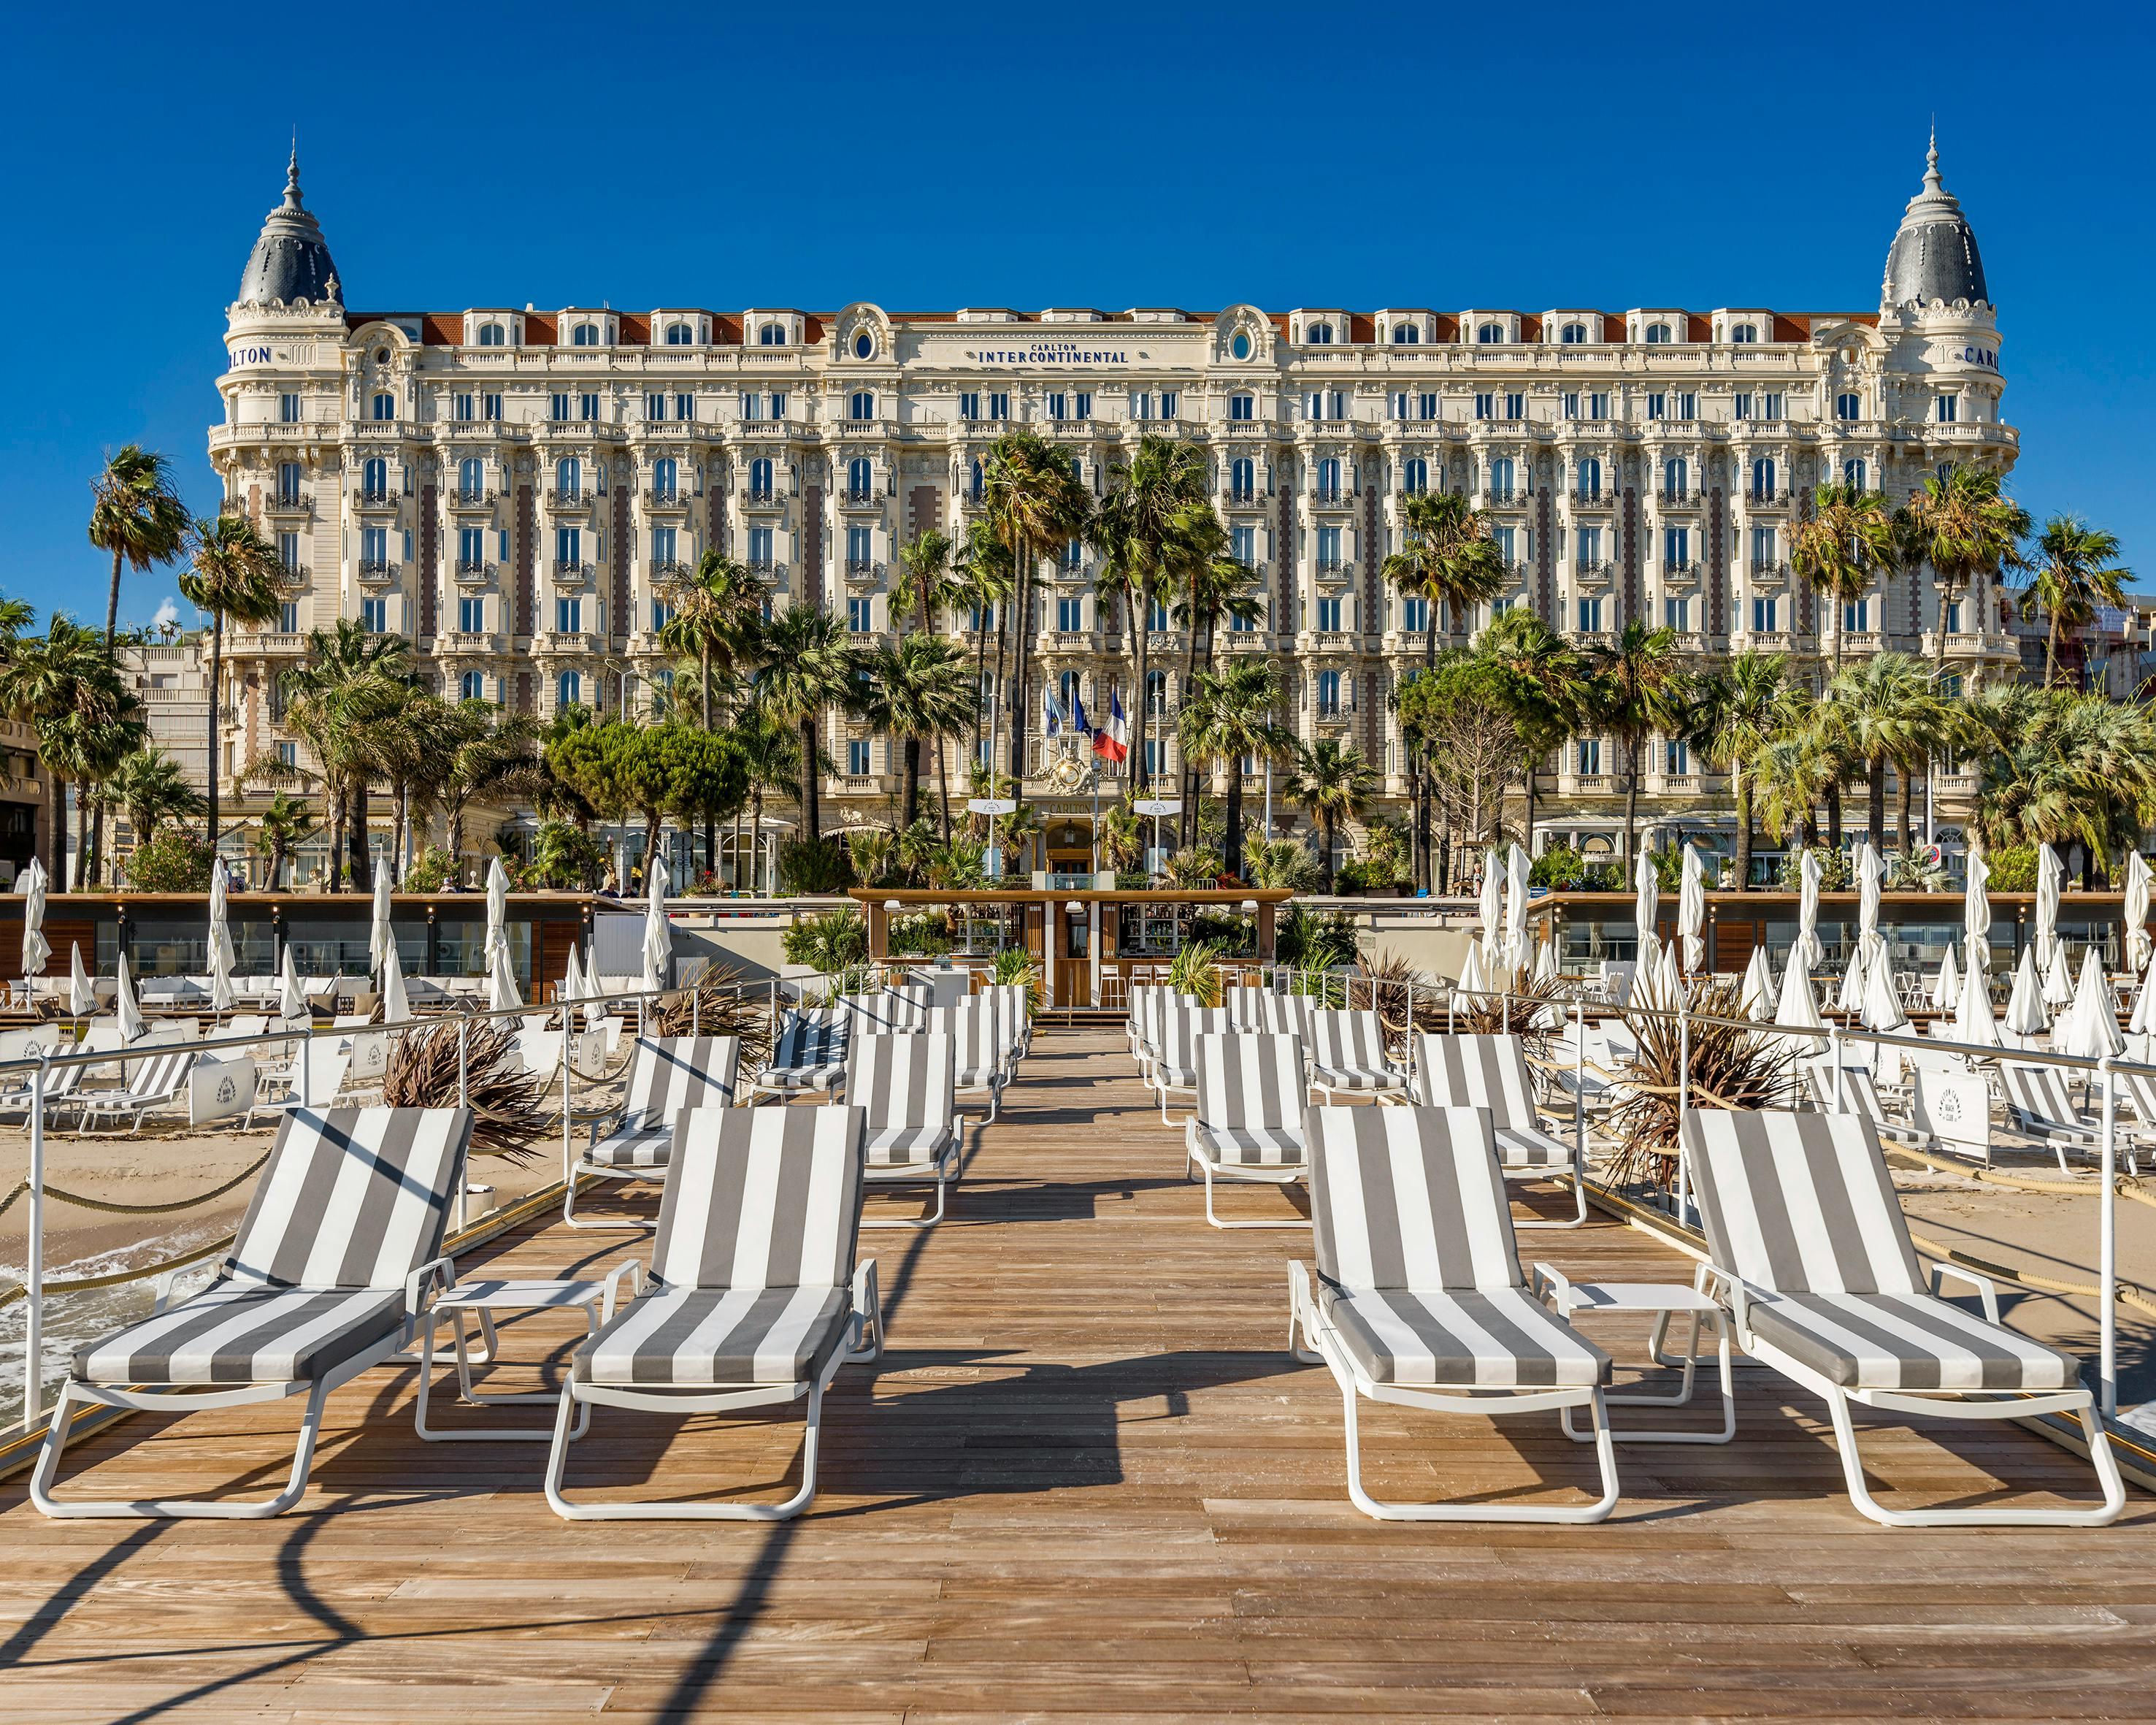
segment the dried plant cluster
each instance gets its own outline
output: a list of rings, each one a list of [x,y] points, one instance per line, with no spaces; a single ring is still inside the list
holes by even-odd
[[[547,1079],[524,1068],[518,1045],[519,1021],[511,1018],[483,1020],[453,1013],[393,1038],[384,1077],[382,1099],[388,1106],[454,1107],[459,1100],[459,1024],[466,1023],[465,1102],[475,1115],[472,1151],[524,1161],[541,1154],[536,1141],[550,1132]]]
[[[1734,981],[1694,983],[1690,997],[1691,1023],[1681,1038],[1688,1046],[1689,1108],[1743,1110],[1792,1106],[1797,1084],[1796,1055],[1785,1038],[1768,1037],[1743,1025],[1739,987]],[[1676,1017],[1626,1014],[1626,1022],[1637,1040],[1638,1053],[1625,1068],[1626,1097],[1612,1112],[1611,1124],[1618,1145],[1611,1177],[1619,1186],[1642,1182],[1667,1189],[1675,1183],[1678,1122],[1681,1026]]]
[[[732,1036],[739,1040],[738,1060],[742,1070],[751,1073],[769,1063],[775,1035],[768,991],[752,986],[735,967],[714,965],[695,989],[681,991],[660,1001],[650,1016],[650,1031],[661,1036]]]

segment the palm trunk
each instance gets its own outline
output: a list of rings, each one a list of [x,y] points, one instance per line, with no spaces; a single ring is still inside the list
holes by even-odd
[[[1870,762],[1867,770],[1867,817],[1869,821],[1871,842],[1883,853],[1886,848],[1886,764],[1882,756]]]
[[[1149,712],[1148,663],[1150,647],[1150,603],[1146,595],[1138,592],[1131,599],[1134,655],[1134,728],[1130,781],[1137,792],[1150,790],[1150,777],[1147,766],[1146,744]]]
[[[1240,880],[1243,875],[1242,808],[1243,795],[1240,763],[1231,763],[1226,798],[1226,816],[1227,828],[1224,849],[1225,873]]]
[[[2058,631],[2058,615],[2056,609],[2051,609],[2048,620],[2044,685],[2047,689],[2054,683],[2056,677],[2056,648]]]
[[[750,809],[750,889],[753,893],[757,888],[757,863],[760,853],[762,794],[761,787],[752,790]],[[737,871],[738,875],[739,863],[737,857]]]
[[[341,892],[341,868],[347,811],[346,796],[341,786],[331,790],[326,785],[325,800],[328,813],[329,827],[327,856],[328,890],[332,893]]]
[[[951,807],[946,764],[945,738],[940,732],[934,739],[935,757],[939,798],[941,805],[941,822],[942,841],[947,847],[951,840]]]
[[[800,775],[800,799],[803,837],[812,843],[820,842],[820,811],[819,794],[817,719],[813,714],[800,720],[803,759]]]
[[[977,668],[974,686],[974,715],[972,760],[976,762],[979,760],[983,716],[980,690],[985,677],[987,641],[986,616],[984,610],[976,619]]]
[[[1946,657],[1948,610],[1958,588],[1941,578],[1938,584],[1939,599],[1938,627],[1935,635],[1934,671],[1935,682],[1943,678]]]
[[[77,815],[77,854],[74,890],[82,892],[89,890],[92,883],[86,873],[90,864],[89,832],[91,809],[90,800],[79,786]]]
[[[655,856],[662,813],[655,807],[645,812],[644,878],[648,888],[652,881],[651,865]]]
[[[1635,735],[1628,739],[1625,811],[1625,840],[1624,860],[1629,872],[1636,863],[1636,814],[1639,785],[1641,739]]]
[[[1913,852],[1914,835],[1912,829],[1913,776],[1907,764],[1897,767],[1898,790],[1897,827],[1900,847],[1904,852]]]
[[[48,819],[51,863],[49,873],[54,891],[64,893],[69,890],[65,857],[66,780],[57,773],[48,773]]]
[[[918,817],[918,799],[920,776],[921,741],[917,737],[907,736],[903,742],[903,789],[901,814],[901,830],[910,830]]]
[[[1184,811],[1179,825],[1187,826],[1186,847],[1194,847],[1197,842],[1197,805],[1199,794],[1199,765],[1187,760],[1181,763],[1181,780],[1187,787]],[[1183,699],[1187,703],[1190,698],[1198,661],[1199,627],[1194,613],[1188,625],[1189,631]]]
[[[1012,600],[1007,599],[998,609],[997,638],[997,675],[992,703],[1008,703],[1009,687],[1006,677],[1006,643],[1010,627]],[[990,753],[986,763],[988,776],[988,795],[992,798],[997,795],[996,776],[998,769],[993,757],[992,733]]]
[[[1018,565],[1016,581],[1018,614],[1014,625],[1015,645],[1012,685],[1009,690],[1012,729],[1008,758],[1008,770],[1014,784],[1013,796],[1022,795],[1027,742],[1029,646],[1032,618],[1032,572],[1021,536],[1013,533],[1014,554]]]
[[[208,753],[207,792],[208,842],[213,857],[217,852],[219,833],[219,744],[218,726],[221,687],[222,610],[213,611],[213,636],[209,695],[208,708]]]
[[[1736,869],[1738,891],[1749,891],[1753,844],[1751,790],[1748,782],[1740,769],[1732,775],[1737,826]]]
[[[707,642],[701,650],[701,724],[707,736],[712,730],[711,693],[711,653]],[[703,834],[706,868],[716,885],[719,874],[719,862],[716,847],[716,817],[707,808],[703,823]]]
[[[371,892],[372,883],[372,863],[369,831],[371,821],[371,784],[363,775],[356,785],[353,796],[354,808],[352,823],[347,832],[347,842],[351,848],[351,864],[353,888],[358,892]]]
[[[1335,834],[1335,819],[1331,809],[1327,809],[1322,816],[1323,850],[1322,864],[1325,891],[1329,895],[1333,892],[1335,884],[1334,864]]]
[[[1828,843],[1830,849],[1838,853],[1841,847],[1843,832],[1841,787],[1837,779],[1827,786],[1825,795],[1828,821]]]

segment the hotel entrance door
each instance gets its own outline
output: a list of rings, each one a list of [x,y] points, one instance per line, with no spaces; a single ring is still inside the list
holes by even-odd
[[[1057,900],[1050,907],[1053,981],[1050,996],[1053,1006],[1060,1008],[1086,1007],[1092,1005],[1092,918],[1086,904]]]

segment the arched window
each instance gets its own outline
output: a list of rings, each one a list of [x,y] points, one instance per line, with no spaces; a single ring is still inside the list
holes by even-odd
[[[861,391],[854,393],[850,396],[849,417],[853,421],[867,421],[875,419],[875,397],[872,392]]]
[[[1481,344],[1501,344],[1506,337],[1503,325],[1495,322],[1485,322],[1479,327],[1476,332],[1476,342]]]
[[[1649,344],[1666,344],[1671,342],[1672,337],[1671,326],[1665,322],[1655,322],[1647,327],[1645,332],[1645,342]]]
[[[490,322],[480,327],[478,332],[478,345],[485,348],[498,348],[505,345],[506,335],[504,326]]]
[[[1248,394],[1234,394],[1229,399],[1229,418],[1234,421],[1251,421],[1254,418],[1255,397]]]
[[[1602,471],[1599,459],[1589,457],[1578,461],[1576,470],[1578,495],[1583,499],[1592,500],[1599,498],[1602,482]]]
[[[392,421],[397,418],[395,399],[392,393],[376,393],[372,400],[372,417],[377,421]]]
[[[686,323],[676,322],[668,325],[665,334],[666,345],[692,345],[694,338],[693,327]]]
[[[1510,500],[1515,486],[1516,467],[1513,460],[1508,456],[1492,459],[1490,465],[1490,490],[1494,498],[1501,502]]]
[[[485,678],[483,673],[475,671],[463,673],[459,680],[459,698],[465,700],[483,700],[485,697]]]
[[[468,498],[479,497],[484,492],[484,464],[479,458],[466,458],[460,461],[459,470],[459,487],[460,494]]]
[[[1867,488],[1868,470],[1866,461],[1860,457],[1845,461],[1842,466],[1843,485],[1861,492]]]
[[[758,334],[758,343],[764,346],[784,346],[787,342],[787,332],[783,325],[778,322],[767,322],[761,326]]]
[[[1248,333],[1238,331],[1233,337],[1230,342],[1230,352],[1233,358],[1238,360],[1247,360],[1250,356],[1253,348]]]
[[[1334,670],[1320,672],[1316,678],[1317,712],[1321,717],[1337,716],[1341,710],[1341,674]]]
[[[1247,501],[1255,497],[1255,463],[1250,457],[1238,457],[1232,461],[1230,470],[1230,486],[1232,496],[1236,499]]]
[[[367,460],[362,467],[362,492],[367,497],[377,499],[388,496],[388,466],[386,460],[377,457]]]
[[[557,461],[556,488],[565,497],[576,496],[580,490],[581,465],[579,458],[566,457]]]
[[[1856,420],[1861,417],[1861,403],[1860,396],[1854,393],[1841,393],[1836,396],[1835,411],[1837,419],[1843,420]]]
[[[1075,671],[1065,670],[1058,678],[1058,693],[1064,713],[1074,723],[1081,694],[1080,674]]]
[[[1158,717],[1166,714],[1168,698],[1168,677],[1164,671],[1151,670],[1147,674],[1147,710],[1149,715]]]
[[[855,499],[864,499],[872,496],[874,487],[872,463],[867,458],[855,458],[848,464],[848,488],[850,496]]]
[[[1755,459],[1752,465],[1752,491],[1755,498],[1770,498],[1774,495],[1777,474],[1776,462],[1771,456]]]
[[[1735,324],[1730,330],[1729,339],[1732,344],[1753,344],[1758,342],[1758,332],[1756,325],[1748,322]]]
[[[671,498],[676,494],[678,482],[678,463],[674,458],[662,457],[654,461],[652,472],[653,487],[655,495],[663,498]]]
[[[1560,331],[1559,340],[1562,344],[1584,344],[1587,340],[1587,329],[1584,324],[1578,322],[1570,322],[1563,326]]]
[[[1681,456],[1669,459],[1665,464],[1664,488],[1666,496],[1671,500],[1681,500],[1687,495],[1689,486],[1689,474],[1688,461]]]
[[[1316,492],[1322,498],[1337,498],[1340,492],[1340,463],[1337,458],[1324,458],[1315,464]]]
[[[1325,345],[1332,343],[1334,339],[1334,327],[1330,322],[1321,321],[1309,325],[1305,329],[1305,342],[1311,345]]]
[[[767,498],[773,494],[773,463],[769,458],[757,458],[749,462],[749,489],[753,497]]]
[[[984,470],[983,462],[978,457],[971,461],[968,481],[969,497],[974,501],[979,502],[984,495]]]
[[[854,355],[858,358],[865,360],[873,357],[875,351],[875,343],[873,335],[865,329],[857,333],[853,344]]]
[[[1419,343],[1420,337],[1420,328],[1413,323],[1403,322],[1394,325],[1391,333],[1391,341],[1397,345],[1414,345]]]
[[[600,332],[597,324],[580,323],[573,327],[572,339],[572,346],[582,348],[598,346]]]
[[[581,698],[581,678],[579,673],[572,671],[562,673],[557,682],[557,707],[566,708],[580,703]]]
[[[1423,458],[1413,457],[1404,461],[1402,466],[1402,489],[1408,495],[1419,495],[1426,492],[1428,487],[1427,461]]]

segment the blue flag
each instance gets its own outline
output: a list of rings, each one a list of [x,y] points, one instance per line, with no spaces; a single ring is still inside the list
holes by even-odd
[[[1082,698],[1074,687],[1072,700],[1072,729],[1079,734],[1091,736],[1092,730],[1082,704]]]

